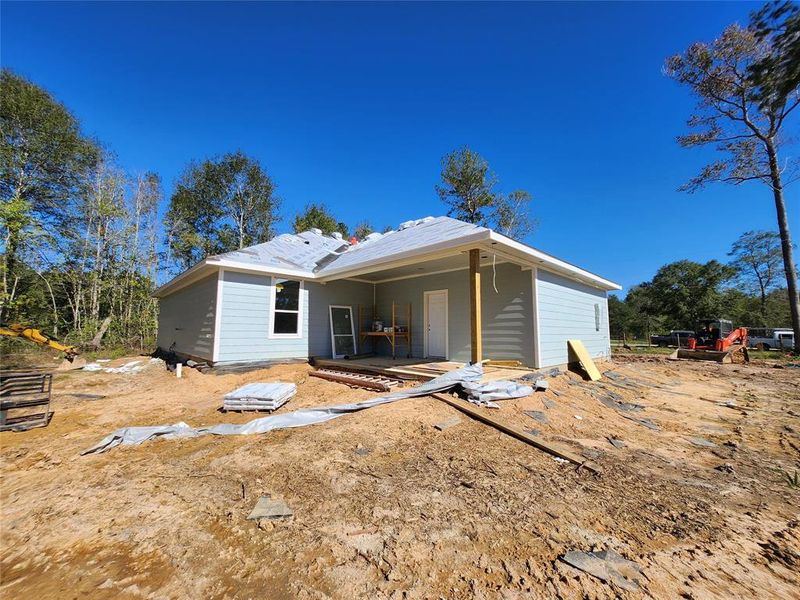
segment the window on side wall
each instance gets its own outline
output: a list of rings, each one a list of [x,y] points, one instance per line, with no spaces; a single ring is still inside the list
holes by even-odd
[[[595,305],[594,303],[595,317],[595,325],[596,331],[600,332],[601,318],[601,313],[600,304],[596,303]]]
[[[273,278],[272,307],[272,320],[271,337],[280,338],[294,338],[301,337],[301,329],[302,295],[303,283],[299,281]]]

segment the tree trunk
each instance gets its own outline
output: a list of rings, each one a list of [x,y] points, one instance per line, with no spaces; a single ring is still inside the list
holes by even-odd
[[[103,338],[111,322],[112,318],[113,317],[109,316],[104,319],[98,331],[92,340],[90,346],[96,350],[100,347]]]
[[[800,355],[800,297],[798,293],[797,269],[794,262],[793,249],[789,227],[777,154],[774,143],[771,139],[767,145],[772,185],[781,241],[784,268],[787,284],[790,309],[794,334],[794,352]]]

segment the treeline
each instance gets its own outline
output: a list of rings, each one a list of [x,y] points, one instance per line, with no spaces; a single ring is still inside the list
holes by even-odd
[[[615,295],[609,296],[609,318],[612,337],[619,339],[628,338],[649,339],[650,335],[663,333],[673,329],[697,329],[697,321],[704,318],[723,318],[731,320],[735,326],[790,327],[792,322],[788,292],[783,277],[780,238],[777,232],[753,231],[744,233],[733,245],[729,255],[732,259],[727,264],[713,260],[703,264],[686,260],[674,262],[661,267],[651,280],[632,287],[623,300]]]
[[[44,90],[4,69],[0,75],[0,125],[2,129],[2,160],[0,164],[0,222],[4,239],[0,268],[0,322],[20,321],[36,325],[54,336],[64,336],[79,344],[93,338],[105,318],[111,316],[108,337],[141,347],[149,344],[155,335],[156,303],[150,296],[159,266],[159,228],[158,209],[162,196],[160,177],[150,172],[134,176],[122,171],[98,142],[83,135],[76,119]]]

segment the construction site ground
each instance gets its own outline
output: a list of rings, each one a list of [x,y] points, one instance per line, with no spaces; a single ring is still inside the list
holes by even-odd
[[[0,433],[1,521],[0,595],[5,598],[626,598],[800,598],[800,490],[792,478],[800,469],[800,369],[776,367],[762,360],[747,365],[668,361],[662,357],[619,357],[600,366],[626,379],[587,382],[571,372],[550,379],[550,390],[503,403],[492,415],[514,426],[538,430],[540,438],[591,458],[603,471],[596,476],[474,420],[429,396],[395,402],[317,425],[261,435],[159,440],[89,456],[79,454],[114,430],[127,425],[243,423],[260,415],[219,412],[224,394],[249,381],[295,381],[298,394],[279,411],[372,398],[376,393],[310,377],[308,365],[284,365],[252,372],[217,375],[186,369],[180,380],[156,362],[137,373],[58,372],[54,385],[54,417],[48,427],[19,433]],[[626,591],[559,561],[566,551],[612,549],[641,566],[640,591]],[[263,494],[284,500],[295,512],[290,520],[250,521],[246,517]],[[597,397],[613,392],[645,409],[629,413],[603,405]],[[462,422],[441,431],[433,426],[459,414]],[[545,424],[524,414],[531,409],[545,414]],[[657,431],[625,416],[653,421]],[[623,448],[614,447],[607,438],[623,441]]]

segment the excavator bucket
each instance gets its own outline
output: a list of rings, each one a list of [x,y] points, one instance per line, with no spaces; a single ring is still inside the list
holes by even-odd
[[[679,348],[670,355],[670,359],[683,359],[712,361],[726,364],[734,363],[734,357],[741,353],[743,357],[744,362],[749,362],[749,355],[746,347],[741,345],[730,346],[728,350],[721,351],[702,349],[691,349]]]
[[[733,362],[730,351],[698,350],[691,350],[682,348],[675,351],[670,358],[697,360],[713,361],[721,363],[729,363]]]
[[[86,366],[87,362],[83,357],[74,357],[72,360],[64,359],[57,368],[58,371],[62,371],[73,370],[81,369]]]

